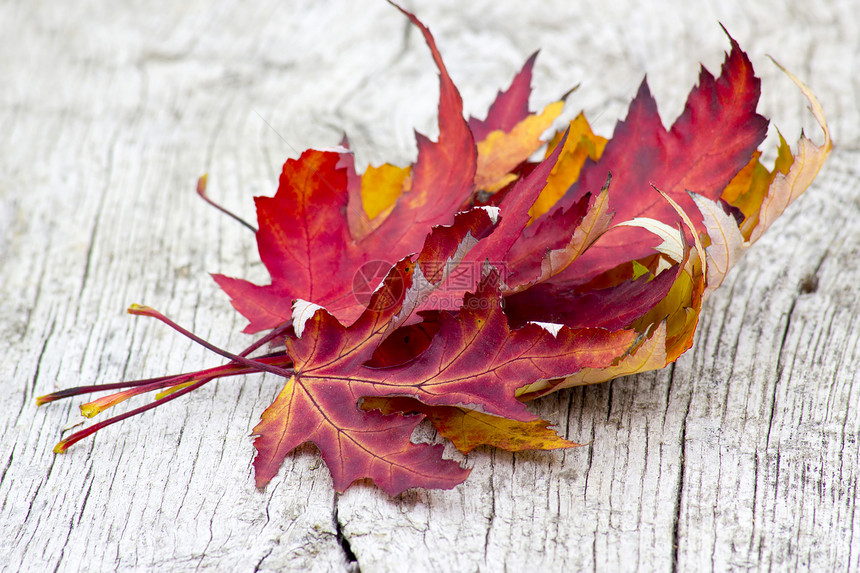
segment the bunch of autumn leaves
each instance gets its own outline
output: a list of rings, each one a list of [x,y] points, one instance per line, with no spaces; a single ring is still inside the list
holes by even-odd
[[[506,90],[499,93],[485,120],[463,118],[462,100],[447,72],[430,31],[411,14],[404,12],[425,37],[440,73],[439,136],[436,142],[418,135],[418,160],[411,167],[370,167],[359,176],[346,146],[332,151],[310,150],[285,163],[275,197],[256,197],[259,253],[273,281],[263,286],[217,274],[215,279],[250,323],[245,332],[268,334],[237,355],[198,339],[153,309],[134,305],[129,312],[161,319],[229,360],[222,366],[176,376],[65,390],[40,398],[39,403],[96,390],[122,390],[81,406],[88,417],[133,396],[157,389],[156,401],[71,435],[57,445],[57,453],[106,425],[185,394],[217,378],[263,371],[285,377],[286,385],[254,430],[256,482],[261,488],[271,480],[290,451],[307,441],[317,445],[339,491],[366,477],[392,495],[411,487],[451,488],[465,479],[469,471],[442,457],[441,446],[411,443],[413,429],[426,418],[463,453],[485,443],[510,450],[563,448],[577,445],[560,437],[526,408],[524,402],[564,388],[666,367],[691,346],[703,300],[719,285],[734,262],[812,181],[832,147],[819,104],[805,86],[789,74],[809,100],[826,139],[820,147],[801,135],[796,157],[783,139],[773,171],[758,162],[768,122],[756,112],[760,86],[749,60],[734,41],[717,79],[704,68],[681,116],[667,132],[645,81],[610,141],[594,134],[582,114],[548,140],[540,139],[562,112],[563,100],[535,113],[528,111],[533,55]],[[266,343],[275,343],[275,352],[255,355]],[[530,160],[545,145],[543,161]]]

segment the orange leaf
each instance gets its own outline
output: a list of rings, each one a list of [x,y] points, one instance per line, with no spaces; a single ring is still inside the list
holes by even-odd
[[[425,415],[440,435],[452,441],[459,451],[468,453],[478,446],[487,445],[511,451],[536,450],[549,450],[576,447],[582,445],[560,437],[555,431],[548,427],[549,422],[542,420],[523,422],[486,414],[470,409],[448,406],[429,406],[410,398],[365,398],[361,405],[364,410],[378,409],[384,414],[419,412]]]
[[[540,114],[528,116],[517,124],[508,132],[497,130],[489,133],[485,139],[477,143],[478,155],[477,171],[475,177],[476,189],[494,192],[514,181],[517,177],[512,171],[527,159],[545,143],[540,138],[560,114],[564,106],[563,100],[547,105]]]
[[[598,161],[608,141],[606,138],[594,134],[583,113],[580,113],[569,125],[570,132],[558,162],[549,177],[545,188],[531,209],[530,213],[533,218],[537,218],[550,210],[565,193],[572,184],[578,180],[580,172],[587,159]],[[557,134],[549,143],[548,151],[557,145],[561,134]]]

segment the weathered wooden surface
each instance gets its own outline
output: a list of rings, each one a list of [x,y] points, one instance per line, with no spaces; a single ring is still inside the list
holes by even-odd
[[[764,56],[771,53],[815,89],[831,122],[837,149],[813,187],[744,259],[706,308],[696,344],[672,369],[549,396],[535,407],[588,447],[564,452],[515,454],[483,448],[466,457],[473,476],[453,491],[411,491],[394,500],[365,485],[334,495],[328,473],[311,447],[291,456],[264,494],[253,488],[251,429],[280,386],[272,376],[223,381],[167,406],[104,431],[57,457],[50,451],[81,400],[35,408],[34,397],[64,387],[201,368],[219,361],[154,321],[129,317],[123,311],[132,301],[153,305],[216,344],[238,349],[248,342],[239,319],[206,272],[265,278],[249,232],[205,206],[192,192],[198,174],[209,171],[211,195],[253,219],[252,194],[272,194],[282,161],[305,147],[334,145],[345,129],[357,150],[359,164],[413,158],[412,128],[434,133],[436,77],[426,49],[402,16],[382,1],[83,3],[17,1],[0,4],[0,407],[0,569],[76,571],[435,570],[860,570],[860,514],[855,514],[860,468],[860,83],[860,12],[853,1],[723,1],[708,9],[683,2],[459,2],[409,3],[434,32],[470,112],[480,113],[532,50],[543,47],[536,72],[536,106],[582,82],[569,104],[568,117],[584,107],[598,132],[609,135],[645,72],[667,118],[678,115],[701,62],[715,70],[728,44],[716,22],[722,22],[749,52],[763,81],[762,109],[793,142],[802,126],[820,141],[801,96]]]

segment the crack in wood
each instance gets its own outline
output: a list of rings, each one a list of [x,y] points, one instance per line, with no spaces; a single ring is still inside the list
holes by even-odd
[[[335,533],[336,539],[344,555],[347,565],[347,571],[350,573],[361,573],[361,568],[359,562],[344,531],[343,524],[339,518],[338,505],[340,496],[336,494],[334,498],[333,511],[333,521],[335,529]]]
[[[253,572],[256,573],[261,570],[262,564],[273,552],[276,546],[272,546],[259,560],[255,565]]]
[[[672,536],[671,549],[672,553],[671,568],[672,573],[676,573],[678,571],[680,536],[680,519],[683,506],[682,504],[683,498],[686,458],[686,441],[687,421],[690,411],[693,393],[691,393],[687,401],[681,425],[680,446],[680,452],[679,459],[680,463],[677,492],[675,502],[672,529]],[[669,367],[670,375],[670,390],[675,377],[675,366],[674,364]]]
[[[489,481],[490,487],[490,514],[489,514],[487,527],[484,538],[484,562],[487,563],[490,536],[491,534],[495,518],[496,507],[495,506],[495,486],[494,481],[495,475],[495,452],[492,452],[490,458],[490,477]]]

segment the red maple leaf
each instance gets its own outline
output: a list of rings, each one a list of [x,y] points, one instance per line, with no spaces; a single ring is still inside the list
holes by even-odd
[[[340,320],[351,322],[361,313],[364,301],[354,296],[353,284],[356,279],[372,279],[368,289],[375,288],[393,262],[418,251],[432,226],[450,224],[459,208],[470,201],[474,184],[477,153],[472,135],[464,118],[462,100],[443,63],[435,42],[428,29],[411,14],[401,10],[422,32],[440,73],[439,136],[436,143],[417,133],[418,155],[408,192],[403,193],[390,213],[367,235],[356,237],[351,234],[347,213],[360,219],[364,212],[354,182],[350,185],[347,176],[352,164],[352,155],[308,150],[298,159],[285,162],[276,196],[256,198],[259,226],[257,241],[261,258],[272,278],[271,284],[259,286],[244,280],[215,274],[214,279],[230,297],[235,308],[250,321],[244,332],[252,333],[273,328],[289,320],[292,300],[301,299],[325,306]],[[362,273],[362,267],[369,264],[376,270],[380,261],[384,264],[383,273]]]
[[[410,169],[385,165],[358,176],[351,153],[311,150],[285,163],[275,197],[257,197],[257,245],[272,282],[261,286],[221,275],[213,276],[250,323],[245,332],[272,331],[237,355],[197,338],[151,308],[134,305],[128,312],[158,318],[230,361],[222,366],[173,376],[64,390],[38,398],[38,404],[98,390],[122,390],[80,406],[87,417],[141,393],[160,390],[155,401],[70,435],[55,447],[57,453],[101,428],[181,396],[217,378],[267,371],[288,380],[255,429],[256,481],[261,488],[273,478],[288,453],[307,441],[317,445],[339,491],[367,477],[392,496],[410,487],[450,488],[464,480],[469,472],[441,456],[442,447],[410,442],[414,429],[426,417],[464,452],[482,443],[511,449],[572,447],[574,443],[557,436],[521,402],[557,389],[662,367],[690,347],[704,297],[721,282],[729,267],[812,180],[832,147],[822,110],[806,87],[790,76],[808,97],[826,140],[819,148],[802,136],[797,162],[784,143],[772,172],[757,159],[768,121],[755,112],[760,87],[749,60],[733,39],[719,79],[703,69],[684,111],[669,131],[664,129],[645,81],[609,143],[593,134],[582,116],[551,140],[543,162],[528,161],[563,104],[556,101],[537,116],[528,109],[534,54],[492,105],[486,119],[463,120],[461,97],[448,75],[431,33],[413,14],[400,9],[423,34],[440,74],[439,138],[436,143],[418,134],[418,159]],[[252,357],[266,343],[275,341],[286,347]]]
[[[705,231],[689,191],[716,201],[728,184],[749,161],[766,134],[768,121],[756,112],[760,91],[760,80],[755,76],[749,58],[729,35],[732,48],[726,58],[719,79],[702,67],[698,86],[689,94],[684,111],[668,131],[664,128],[647,82],[643,81],[625,119],[617,124],[613,135],[599,160],[586,162],[579,178],[557,204],[555,211],[567,208],[586,194],[600,188],[610,172],[613,178],[609,193],[610,209],[615,213],[614,224],[645,216],[675,225],[679,220],[673,208],[651,189],[652,184],[674,199],[691,217],[699,232]],[[600,274],[626,262],[652,254],[655,241],[653,236],[637,228],[617,228],[599,239],[592,249],[557,278],[571,284],[583,284]]]
[[[475,141],[483,141],[492,131],[499,130],[509,132],[529,115],[529,101],[531,89],[532,70],[538,54],[537,51],[529,57],[521,70],[515,77],[507,90],[499,91],[494,101],[490,107],[486,119],[482,120],[474,117],[470,117],[468,124]]]
[[[342,491],[357,479],[369,478],[392,496],[409,487],[453,487],[467,476],[455,463],[441,461],[439,447],[411,443],[409,437],[423,416],[398,418],[358,409],[363,397],[406,396],[431,406],[462,406],[513,420],[526,421],[537,420],[514,396],[523,379],[561,378],[587,367],[605,367],[629,349],[637,333],[599,329],[575,329],[528,324],[512,332],[502,309],[495,270],[486,276],[476,294],[468,296],[458,314],[442,313],[439,330],[426,350],[405,364],[378,368],[366,365],[402,307],[390,303],[403,279],[408,283],[417,269],[409,260],[399,263],[374,295],[367,310],[347,328],[321,307],[301,326],[301,336],[287,338],[287,352],[294,360],[294,374],[254,430],[258,455],[254,462],[258,486],[262,487],[274,476],[285,456],[298,445],[311,441],[319,448],[332,473],[336,490]]]

